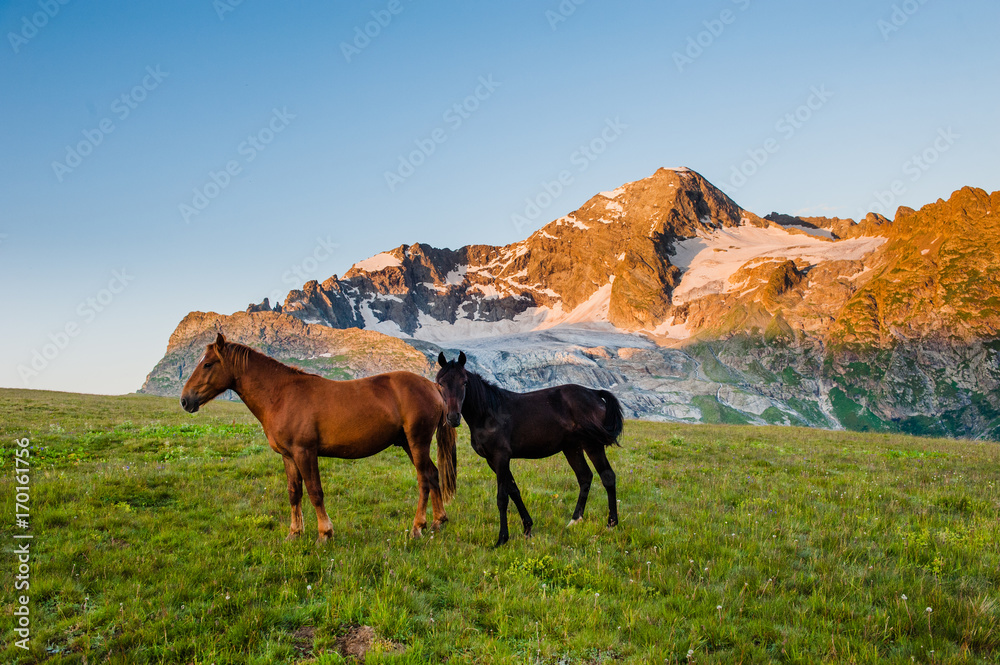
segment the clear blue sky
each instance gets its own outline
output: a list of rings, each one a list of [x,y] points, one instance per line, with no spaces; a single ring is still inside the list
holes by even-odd
[[[897,185],[887,207],[923,205],[966,185],[1000,188],[998,3],[984,0],[959,2],[715,0],[711,2],[477,2],[404,0],[364,2],[181,0],[175,2],[18,0],[0,3],[0,147],[0,281],[4,314],[0,352],[0,385],[104,393],[134,392],[164,351],[174,325],[191,309],[229,313],[302,284],[290,271],[321,280],[378,251],[418,241],[438,246],[512,242],[580,205],[593,194],[651,174],[660,166],[690,166],[729,192],[739,204],[752,211],[855,216]],[[573,180],[531,224],[517,228],[511,218],[565,169]],[[24,380],[17,369],[56,342],[65,344],[37,375]],[[443,138],[411,173],[398,160]],[[196,207],[195,189],[214,196],[198,214],[182,215],[181,204]],[[762,163],[745,182],[732,174],[755,154]],[[602,132],[615,139],[592,159],[577,151],[592,142],[600,149]],[[390,189],[385,172],[407,175]],[[911,162],[926,151],[933,164]],[[352,43],[366,28],[376,36]]]

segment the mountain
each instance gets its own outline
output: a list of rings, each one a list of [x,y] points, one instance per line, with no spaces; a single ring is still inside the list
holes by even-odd
[[[403,245],[354,264],[344,276],[308,282],[271,310],[270,304],[252,305],[244,316],[271,315],[302,322],[303,330],[283,327],[280,333],[247,332],[265,351],[317,333],[304,331],[360,328],[382,334],[431,361],[440,349],[465,350],[480,371],[510,389],[525,390],[560,382],[574,382],[614,389],[632,416],[659,419],[798,424],[989,438],[1000,438],[1000,299],[997,256],[999,195],[968,187],[917,211],[901,207],[893,221],[871,213],[861,220],[795,217],[773,213],[763,218],[743,209],[695,171],[663,168],[649,177],[594,196],[575,211],[544,226],[524,240],[505,246],[470,245],[453,251],[421,244]],[[224,325],[221,320],[188,322],[191,337],[196,329]],[[160,385],[165,372],[155,368],[146,385]]]
[[[152,370],[140,392],[165,396],[179,396],[185,382],[204,354],[206,347],[221,331],[229,340],[253,346],[288,364],[334,379],[356,378],[398,369],[427,375],[431,368],[425,356],[403,341],[374,332],[356,329],[338,330],[326,326],[308,325],[294,317],[274,312],[235,313],[227,316],[214,313],[190,312],[180,323],[170,337],[165,355]]]

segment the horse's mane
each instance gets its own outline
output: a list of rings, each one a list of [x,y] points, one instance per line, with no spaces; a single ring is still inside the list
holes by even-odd
[[[300,369],[285,364],[250,347],[239,343],[227,341],[220,354],[219,347],[215,347],[216,351],[232,372],[235,377],[243,373],[251,362],[268,366],[272,369],[281,369],[294,374],[311,374]]]
[[[471,398],[475,409],[481,413],[495,413],[503,409],[509,400],[510,392],[491,383],[478,374],[467,370],[468,383],[466,387],[466,403]]]

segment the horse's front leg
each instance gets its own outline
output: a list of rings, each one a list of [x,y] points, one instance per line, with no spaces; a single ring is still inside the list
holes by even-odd
[[[428,498],[431,500],[434,518],[431,528],[435,530],[439,529],[447,519],[440,493],[438,471],[430,457],[431,432],[407,432],[407,452],[414,465],[417,474],[419,494],[417,506],[410,537],[419,538],[427,524],[426,517]]]
[[[517,509],[522,522],[524,535],[530,538],[533,525],[533,521],[528,512],[520,494],[519,489],[510,471],[508,474],[509,490],[509,494]]]
[[[283,456],[284,465],[288,487],[288,492],[291,509],[291,519],[289,532],[286,540],[293,540],[300,536],[304,531],[304,526],[301,508],[302,486],[302,477],[293,459],[287,456]]]
[[[494,468],[497,478],[497,505],[499,514],[500,526],[498,538],[497,542],[495,546],[499,547],[507,542],[509,538],[507,515],[510,491],[509,488],[509,479],[511,476],[509,466],[510,458],[504,455],[496,458],[494,462]]]
[[[317,447],[313,445],[298,446],[293,449],[294,461],[304,481],[308,494],[317,514],[318,537],[316,543],[317,545],[325,543],[332,536],[333,528],[332,522],[326,512],[324,504],[324,495],[320,479],[318,464]]]

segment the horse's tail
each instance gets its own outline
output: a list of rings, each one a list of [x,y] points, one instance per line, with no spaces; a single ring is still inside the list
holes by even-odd
[[[450,503],[456,491],[457,465],[457,430],[447,423],[443,413],[436,432],[438,456],[439,486],[444,503]]]
[[[597,390],[596,392],[605,402],[606,411],[602,426],[608,437],[607,441],[604,445],[619,445],[618,440],[624,428],[624,421],[622,407],[615,395],[608,391],[604,390]]]

